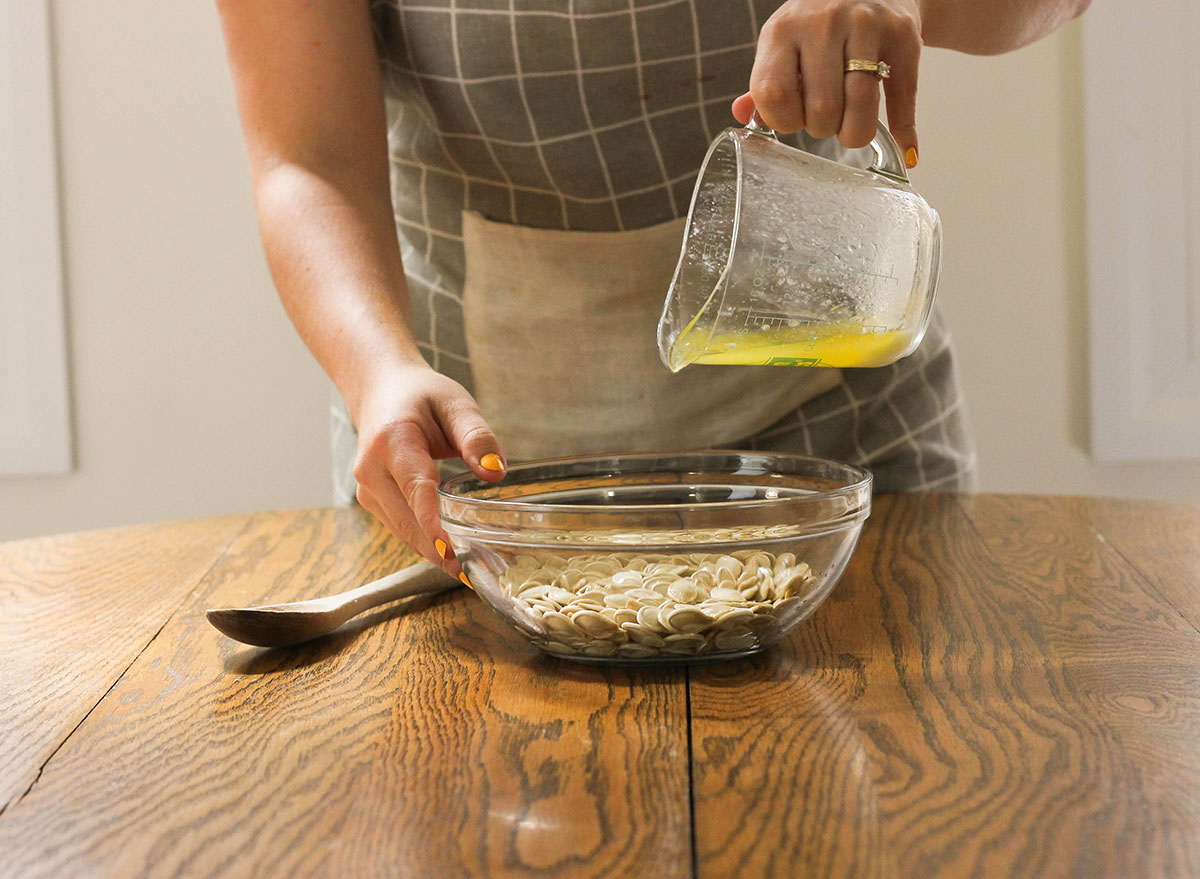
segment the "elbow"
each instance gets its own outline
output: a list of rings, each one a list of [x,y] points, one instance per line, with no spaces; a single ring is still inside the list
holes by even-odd
[[[964,21],[961,8],[953,7],[953,11],[959,13],[957,18],[938,22],[940,27],[930,27],[923,35],[926,45],[948,48],[976,55],[998,55],[1022,48],[1047,36],[1083,14],[1090,6],[1091,0],[1056,0],[1052,3],[1038,1],[1029,5],[1036,7],[1026,15],[1013,17],[997,16],[984,21]]]

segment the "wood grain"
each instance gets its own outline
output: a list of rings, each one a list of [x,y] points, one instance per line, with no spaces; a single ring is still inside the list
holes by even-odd
[[[305,647],[271,651],[244,647],[219,636],[203,619],[204,608],[310,598],[359,584],[413,561],[360,510],[299,511],[0,544],[0,781],[11,805],[0,813],[0,877],[138,876],[693,876],[705,877],[1188,876],[1200,865],[1200,677],[1200,509],[1059,497],[879,497],[851,566],[830,599],[781,647],[753,660],[672,672],[574,666],[537,654],[466,590],[387,608]],[[63,649],[39,652],[50,625],[59,627]]]
[[[466,590],[407,602],[303,647],[270,651],[242,647],[218,635],[202,618],[204,607],[309,598],[377,577],[413,561],[360,510],[261,515],[243,532],[189,600],[49,763],[29,794],[0,819],[0,876],[356,876],[686,876],[690,869],[685,677],[681,672],[602,670],[563,663],[537,654]]]
[[[33,784],[41,767],[151,640],[250,517],[235,517],[122,528],[0,544],[0,718],[0,815]]]
[[[1199,864],[1200,773],[1194,730],[1200,727],[1200,699],[1194,669],[1200,643],[1196,630],[1065,502],[1032,498],[903,497],[879,499],[855,558],[835,593],[780,651],[746,663],[694,670],[691,683],[698,877],[820,876],[1181,876]]]
[[[1080,498],[1073,501],[1079,513],[1095,531],[1143,575],[1150,587],[1168,601],[1196,628],[1200,630],[1200,506],[1145,501]]]
[[[1200,694],[1196,672],[1200,635],[1180,608],[1188,605],[1194,619],[1199,596],[1175,606],[1149,585],[1145,575],[1099,536],[1093,523],[1071,499],[1035,497],[981,497],[965,505],[966,514],[1001,563],[1022,572],[1011,580],[1010,601],[1024,607],[1023,626],[1031,633],[1040,632],[1049,665],[1061,668],[1061,689],[1044,702],[1043,713],[1059,705],[1060,719],[1076,731],[1060,748],[1078,762],[1052,779],[1057,784],[1072,783],[1069,793],[1080,804],[1052,816],[1058,827],[1044,833],[1048,846],[1057,846],[1058,863],[1100,875],[1152,877],[1194,875],[1200,865],[1200,751],[1196,745],[1200,724]]]

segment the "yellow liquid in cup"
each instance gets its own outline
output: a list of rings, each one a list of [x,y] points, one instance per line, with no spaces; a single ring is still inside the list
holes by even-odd
[[[886,365],[898,359],[911,344],[912,334],[904,331],[866,332],[857,324],[820,326],[770,328],[706,337],[704,333],[684,332],[673,343],[669,353],[672,370],[677,371],[690,363],[714,365],[782,365],[824,367],[870,367]]]

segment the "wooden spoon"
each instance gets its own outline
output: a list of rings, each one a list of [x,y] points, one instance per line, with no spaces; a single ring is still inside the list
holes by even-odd
[[[406,597],[422,594],[433,594],[461,586],[460,582],[429,562],[421,562],[352,590],[326,597],[290,603],[243,608],[210,609],[206,613],[207,620],[221,632],[234,640],[258,646],[283,646],[301,643],[331,632],[353,617],[372,607]]]

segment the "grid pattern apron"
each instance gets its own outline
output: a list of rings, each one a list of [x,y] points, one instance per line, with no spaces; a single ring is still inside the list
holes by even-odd
[[[475,382],[464,324],[464,211],[497,222],[538,229],[607,233],[646,229],[686,215],[699,165],[712,138],[731,123],[729,103],[746,89],[759,29],[778,4],[772,0],[370,0],[387,99],[392,199],[421,351],[433,367],[474,391]],[[878,490],[973,490],[975,461],[949,337],[936,312],[924,342],[915,354],[887,368],[842,370],[835,385],[727,445],[821,455],[866,466],[874,473]],[[334,406],[335,496],[344,503],[353,499],[354,432],[339,399]],[[801,368],[742,367],[766,371],[769,382],[804,381]]]

